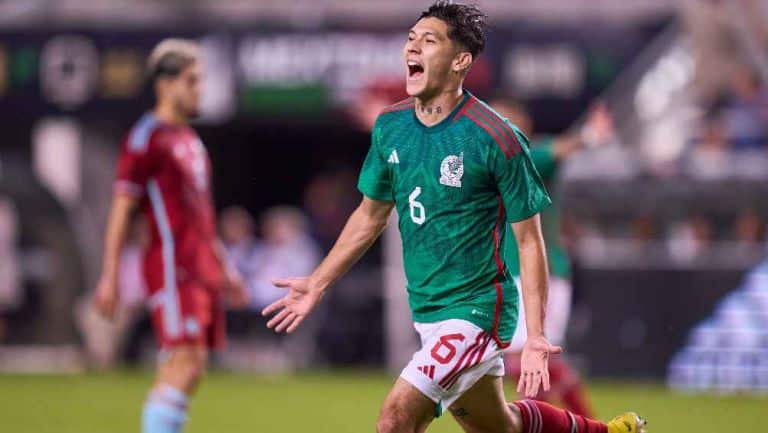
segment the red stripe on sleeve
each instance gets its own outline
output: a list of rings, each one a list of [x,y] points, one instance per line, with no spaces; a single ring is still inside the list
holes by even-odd
[[[477,104],[477,110],[486,116],[486,118],[504,132],[508,139],[509,144],[514,155],[515,154],[521,151],[521,146],[517,137],[513,129],[488,108],[482,104]]]
[[[512,151],[507,147],[494,129],[481,120],[479,118],[477,114],[473,111],[467,111],[466,116],[470,119],[476,124],[485,130],[496,142],[499,147],[505,155],[506,159],[510,159],[513,155]]]
[[[513,144],[513,140],[510,138],[506,129],[500,126],[498,122],[494,121],[495,116],[491,113],[481,110],[482,104],[478,104],[472,111],[472,113],[482,119],[495,130],[501,133],[497,133],[500,138],[497,142],[501,148],[501,146],[507,149],[512,156],[517,153]]]
[[[466,102],[459,112],[455,115],[452,121],[455,121],[459,119],[464,115],[465,115],[468,109],[475,103],[475,99],[472,95]]]

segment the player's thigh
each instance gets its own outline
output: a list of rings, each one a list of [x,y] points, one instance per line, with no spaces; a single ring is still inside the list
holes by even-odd
[[[383,403],[376,427],[378,433],[395,433],[412,432],[419,433],[424,432],[434,417],[436,404],[415,387],[404,379],[398,378]]]
[[[503,385],[501,377],[486,375],[478,381],[458,399],[451,405],[449,409],[454,418],[467,433],[522,433],[522,423],[519,416],[508,406],[504,394]]]

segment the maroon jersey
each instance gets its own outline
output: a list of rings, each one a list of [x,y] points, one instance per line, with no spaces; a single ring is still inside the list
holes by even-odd
[[[146,114],[137,123],[123,142],[117,170],[116,189],[121,193],[126,193],[140,198],[140,208],[147,218],[151,231],[151,244],[145,255],[145,275],[151,280],[162,277],[162,284],[167,290],[187,281],[200,284],[211,289],[218,288],[222,280],[222,271],[215,252],[216,226],[211,189],[211,167],[205,148],[195,131],[189,127],[161,123],[153,114]]]

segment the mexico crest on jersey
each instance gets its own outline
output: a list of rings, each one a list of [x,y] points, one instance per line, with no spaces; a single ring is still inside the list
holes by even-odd
[[[448,156],[441,162],[440,173],[441,175],[439,180],[440,184],[453,187],[461,187],[462,185],[461,179],[464,173],[463,158],[463,151],[459,156],[453,155]]]

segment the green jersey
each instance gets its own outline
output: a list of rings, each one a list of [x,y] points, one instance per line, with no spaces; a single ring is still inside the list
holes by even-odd
[[[545,242],[550,273],[554,276],[562,278],[570,278],[571,272],[568,255],[562,245],[559,234],[559,208],[554,204],[541,213],[543,237]],[[552,148],[553,138],[546,138],[532,144],[530,152],[533,162],[544,181],[550,186],[556,177],[559,165],[554,155]],[[512,275],[519,276],[519,264],[518,247],[513,233],[509,233],[504,243],[504,256]]]
[[[517,290],[499,252],[510,223],[532,217],[551,202],[531,159],[526,138],[518,129],[466,90],[462,101],[442,122],[430,127],[424,126],[416,117],[413,100],[406,100],[387,109],[378,117],[372,133],[372,143],[361,172],[357,188],[370,199],[394,202],[398,214],[410,307],[414,322],[430,323],[450,319],[461,319],[470,321],[493,335],[499,344],[510,339],[517,321]]]

